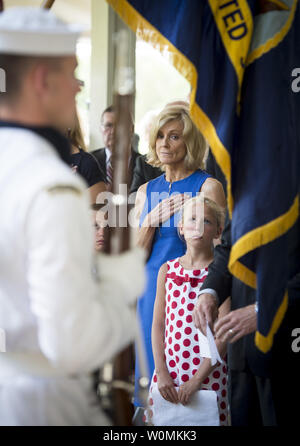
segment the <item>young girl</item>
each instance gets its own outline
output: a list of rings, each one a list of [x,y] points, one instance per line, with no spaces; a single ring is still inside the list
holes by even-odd
[[[146,422],[153,424],[160,424],[158,408],[156,414],[154,391],[158,390],[163,399],[174,404],[182,404],[188,408],[192,397],[199,389],[215,391],[217,398],[216,410],[220,425],[227,425],[228,418],[227,407],[227,374],[226,365],[217,363],[213,368],[209,358],[201,357],[197,330],[192,321],[192,313],[200,289],[204,280],[208,273],[208,265],[213,261],[213,240],[219,238],[222,231],[223,211],[215,202],[207,198],[201,204],[200,197],[194,197],[187,202],[183,209],[179,232],[185,240],[187,246],[186,255],[167,262],[160,269],[157,282],[157,293],[155,303],[152,330],[152,345],[155,364],[155,369],[152,379],[146,413]],[[219,309],[219,316],[225,315],[229,310],[230,303],[228,298]],[[226,344],[217,339],[216,344],[222,358],[226,354]],[[169,404],[170,412],[171,418],[173,408]],[[166,414],[166,408],[163,415],[165,420]]]

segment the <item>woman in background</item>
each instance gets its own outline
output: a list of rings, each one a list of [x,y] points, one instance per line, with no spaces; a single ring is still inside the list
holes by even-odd
[[[74,172],[79,173],[87,183],[90,194],[91,204],[96,203],[96,198],[99,193],[106,191],[105,176],[96,158],[87,151],[84,141],[77,113],[76,114],[75,124],[73,128],[68,129],[68,137],[71,144],[71,166]]]

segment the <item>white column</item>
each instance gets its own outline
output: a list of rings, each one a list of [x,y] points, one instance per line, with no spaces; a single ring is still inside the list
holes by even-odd
[[[90,141],[89,150],[94,150],[103,146],[100,130],[100,120],[102,112],[105,108],[113,103],[113,84],[115,60],[115,49],[113,39],[115,32],[126,26],[108,4],[103,0],[91,0],[91,74],[90,109]],[[130,55],[131,63],[135,68],[135,34],[130,31]]]
[[[91,80],[90,103],[90,150],[94,150],[103,146],[100,130],[100,117],[103,110],[107,107],[108,99],[108,87],[109,81],[108,77],[109,53],[109,5],[103,0],[92,0],[91,5]]]

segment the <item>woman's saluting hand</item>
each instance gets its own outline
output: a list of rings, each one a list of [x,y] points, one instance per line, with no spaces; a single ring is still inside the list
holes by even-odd
[[[175,194],[163,200],[159,203],[157,205],[152,211],[148,213],[143,222],[142,227],[156,227],[168,220],[171,216],[180,210],[185,201],[191,197],[187,194]]]

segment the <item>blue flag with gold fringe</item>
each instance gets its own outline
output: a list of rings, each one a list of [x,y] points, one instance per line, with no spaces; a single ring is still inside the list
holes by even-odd
[[[278,329],[286,311],[288,298],[287,293],[288,270],[287,233],[298,218],[299,162],[299,133],[297,119],[300,115],[300,99],[292,88],[292,70],[300,65],[300,46],[299,7],[298,0],[271,0],[267,2],[252,0],[107,0],[125,22],[142,38],[162,52],[168,51],[170,60],[180,73],[191,83],[191,116],[207,140],[227,180],[227,196],[229,213],[232,219],[232,248],[229,263],[231,273],[246,284],[256,289],[258,305],[258,326],[255,338],[256,346],[265,353],[271,348],[274,335]]]
[[[272,347],[273,338],[281,323],[288,305],[287,283],[289,279],[288,238],[288,231],[295,224],[299,210],[299,154],[300,150],[299,125],[300,100],[292,89],[292,72],[300,63],[299,5],[297,1],[287,0],[283,2],[276,2],[277,8],[268,12],[257,14],[254,18],[253,36],[247,59],[242,88],[240,113],[235,131],[236,142],[231,153],[232,171],[232,191],[234,203],[232,215],[232,247],[229,264],[230,271],[243,282],[256,289],[256,294],[259,307],[258,328],[255,339],[257,346],[265,353]]]

